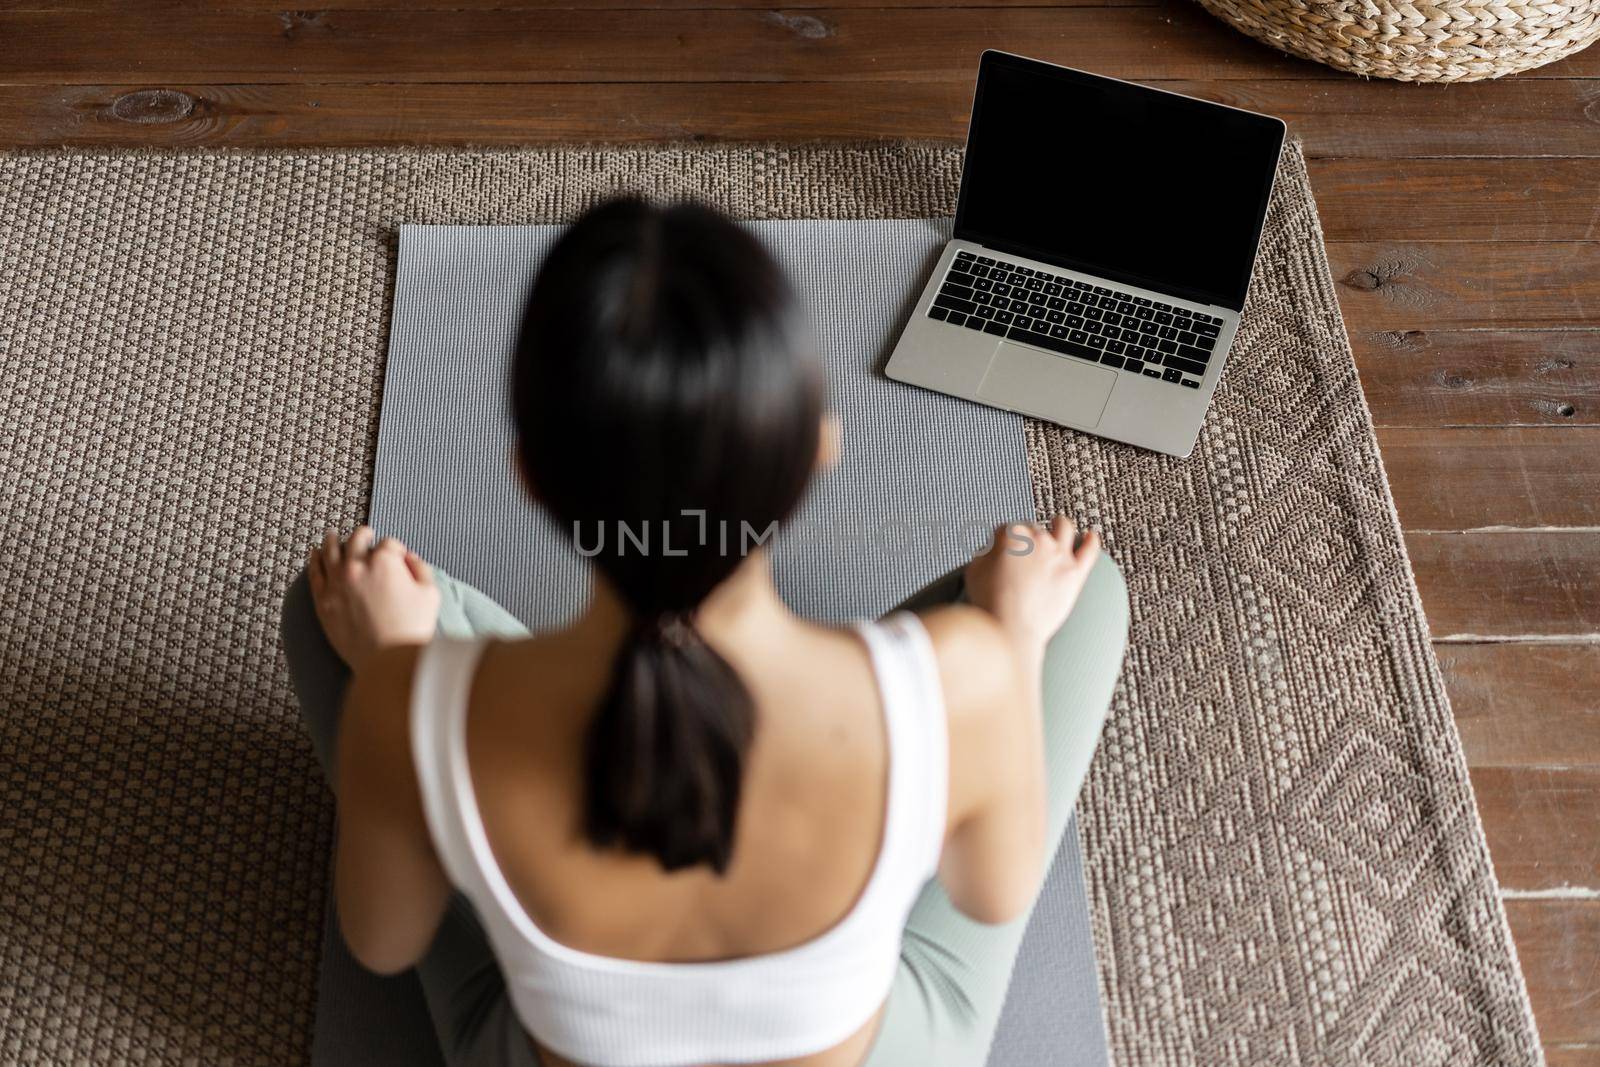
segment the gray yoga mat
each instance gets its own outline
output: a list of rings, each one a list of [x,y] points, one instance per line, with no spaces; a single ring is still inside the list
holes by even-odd
[[[967,558],[995,523],[1034,514],[1020,418],[890,382],[880,370],[937,251],[949,235],[949,220],[775,221],[749,224],[784,263],[806,298],[829,366],[832,407],[843,425],[844,453],[838,468],[821,478],[773,551],[778,585],[796,611],[832,621],[879,615]],[[372,526],[402,538],[435,564],[488,592],[534,629],[556,625],[582,607],[587,587],[581,562],[525,497],[513,478],[506,385],[511,347],[522,299],[559,227],[404,227],[401,238],[371,506]],[[1070,827],[1025,937],[990,1062],[995,1067],[1097,1067],[1108,1062],[1076,825]],[[321,1067],[418,1067],[442,1063],[415,979],[373,977],[355,964],[339,940],[329,908],[312,1061]]]

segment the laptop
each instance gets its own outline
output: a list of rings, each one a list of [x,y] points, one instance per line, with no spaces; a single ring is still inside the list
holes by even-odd
[[[890,378],[1179,457],[1190,455],[1239,325],[1286,128],[1280,119],[990,50],[981,61],[954,230],[885,368]]]

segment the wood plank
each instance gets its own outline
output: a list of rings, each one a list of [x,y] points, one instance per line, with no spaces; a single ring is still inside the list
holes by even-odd
[[[1351,334],[1362,386],[1376,423],[1381,426],[1600,426],[1600,330],[1485,331],[1413,330]],[[1341,295],[1346,302],[1362,300],[1359,294]]]
[[[1311,161],[1309,171],[1326,238],[1331,241],[1592,241],[1600,236],[1600,167],[1584,159],[1527,159],[1465,158],[1392,160],[1330,159]]]
[[[396,83],[375,85],[176,85],[154,89],[125,86],[0,86],[0,143],[22,146],[74,145],[219,146],[266,148],[301,146],[464,145],[695,140],[772,140],[904,138],[934,140],[964,138],[972,100],[971,83],[943,81],[883,83],[868,93],[846,82],[521,84]]]
[[[1566,1043],[1555,1045],[1546,1044],[1544,1048],[1546,1060],[1546,1067],[1600,1067],[1600,1044],[1575,1044]]]
[[[1504,905],[1528,988],[1540,1036],[1545,1045],[1579,1044],[1600,1045],[1600,947],[1600,900],[1507,900]]]
[[[692,139],[910,138],[961,142],[965,137],[972,90],[968,81],[902,81],[883,84],[867,95],[844,82],[725,83],[475,84],[445,83],[236,85],[0,85],[0,145],[37,146],[68,144],[271,147],[429,144],[505,144]],[[1154,81],[1160,87],[1284,117],[1310,157],[1396,158],[1415,156],[1598,156],[1600,146],[1600,81],[1578,79],[1420,86],[1341,78],[1313,83],[1273,81]]]
[[[1600,890],[1600,775],[1600,766],[1590,767],[1507,767],[1475,768],[1470,776],[1497,876],[1503,889],[1511,891]]]
[[[338,0],[337,10],[413,11],[502,10],[565,11],[666,9],[684,10],[723,9],[799,10],[873,8],[1028,7],[1097,6],[1145,6],[1157,0],[983,0],[978,5],[953,0],[800,0],[776,5],[770,0],[442,0]],[[77,12],[100,14],[117,11],[125,6],[125,0],[65,0],[58,4],[37,0],[22,0],[7,4],[7,10],[50,13]],[[177,15],[216,6],[216,0],[141,0],[140,6],[143,11]],[[278,12],[283,10],[282,0],[226,0],[229,10]]]
[[[102,13],[0,12],[0,82],[15,84],[187,83],[204,84],[393,81],[456,82],[822,81],[973,80],[979,53],[994,47],[1129,78],[1240,79],[1263,78],[1324,79],[1328,68],[1282,55],[1243,36],[1184,0],[1164,0],[1154,7],[887,9],[788,11],[694,10],[591,11],[576,19],[567,11],[247,11],[198,7],[176,19],[150,18],[134,4]]]
[[[1477,768],[1536,765],[1578,765],[1600,767],[1600,645],[1482,644],[1437,644],[1436,651],[1468,763]]]
[[[1182,91],[1286,118],[1293,134],[1304,141],[1308,156],[1388,158],[1471,156],[1594,156],[1600,153],[1600,85],[1591,80],[1534,80],[1519,78],[1478,83],[1424,85],[1348,78],[1305,85],[1272,81],[1228,81],[1204,85],[1185,82]]]
[[[1406,533],[1406,544],[1434,640],[1500,639],[1522,637],[1600,640],[1600,532],[1588,531],[1496,533]]]
[[[1409,530],[1455,531],[1488,528],[1600,527],[1600,427],[1554,427],[1524,428],[1383,428],[1378,431],[1380,449],[1403,527]]]
[[[1329,261],[1344,317],[1352,336],[1370,333],[1470,329],[1592,327],[1600,322],[1600,242],[1553,243],[1532,241],[1474,242],[1442,240],[1408,241],[1329,242]],[[1320,205],[1325,222],[1332,212],[1324,200]],[[1360,209],[1346,200],[1343,208]]]

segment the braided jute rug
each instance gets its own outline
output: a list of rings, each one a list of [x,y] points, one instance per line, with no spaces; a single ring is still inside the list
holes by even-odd
[[[297,723],[275,636],[278,597],[316,532],[362,518],[369,489],[398,223],[531,223],[563,220],[610,191],[701,197],[741,217],[926,217],[953,211],[961,156],[953,147],[904,144],[160,154],[53,152],[0,155],[0,1039],[3,1063],[296,1064],[307,1055],[333,809]],[[1195,454],[1184,462],[1050,427],[1029,428],[1038,504],[1098,525],[1129,577],[1134,619],[1130,657],[1080,812],[1110,1038],[1120,1064],[1536,1064],[1541,1057],[1474,804],[1332,287],[1303,161],[1293,145],[1285,153],[1243,330]]]

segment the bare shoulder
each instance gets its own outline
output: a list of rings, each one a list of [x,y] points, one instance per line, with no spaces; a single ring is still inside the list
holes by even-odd
[[[967,604],[953,604],[935,609],[920,616],[932,642],[938,663],[945,701],[953,726],[973,720],[983,720],[1014,704],[1018,685],[1016,655],[1010,641],[997,621],[987,612]]]

